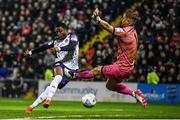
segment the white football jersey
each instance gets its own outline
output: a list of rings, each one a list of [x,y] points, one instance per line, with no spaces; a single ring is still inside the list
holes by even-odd
[[[63,40],[58,40],[58,39],[54,41],[54,47],[63,47],[69,45],[70,41],[76,41],[77,43],[77,45],[76,45],[74,50],[72,51],[61,51],[56,53],[56,57],[55,62],[60,62],[66,66],[66,67],[70,69],[75,70],[79,69],[78,61],[79,45],[78,39],[76,35],[74,34],[68,34],[68,36]]]

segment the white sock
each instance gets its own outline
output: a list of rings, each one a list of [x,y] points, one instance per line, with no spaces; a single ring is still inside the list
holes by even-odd
[[[33,104],[29,106],[32,108],[34,108],[44,101],[47,97],[47,94],[49,90],[50,86],[49,86],[43,91],[45,92],[42,92],[40,96],[32,103]]]
[[[133,90],[132,95],[132,96],[136,98],[135,92]]]
[[[62,76],[60,75],[56,75],[53,81],[51,82],[49,90],[48,89],[47,99],[51,100],[54,95],[56,91],[58,86],[62,79]]]

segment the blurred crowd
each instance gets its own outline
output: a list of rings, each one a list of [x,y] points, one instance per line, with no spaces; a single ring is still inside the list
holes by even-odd
[[[93,36],[99,32],[99,26],[91,21],[91,15],[94,8],[99,7],[101,12],[101,17],[109,22],[113,20],[131,5],[135,2],[132,0],[77,0],[76,1],[72,0],[0,0],[0,74],[0,79],[20,79],[24,78],[36,80],[40,79],[44,79],[44,73],[51,68],[50,67],[53,62],[55,57],[48,51],[45,54],[41,53],[29,58],[23,58],[23,51],[37,47],[45,42],[52,40],[55,36],[54,27],[60,22],[65,22],[69,27],[69,32],[74,32],[78,35],[81,48]],[[136,67],[133,74],[129,79],[129,81],[137,81],[146,83],[146,78],[150,67],[155,67],[161,83],[180,83],[180,42],[180,35],[178,30],[179,26],[180,3],[175,0],[164,0],[160,1],[154,0],[153,1],[145,0],[139,10],[141,18],[137,27],[139,38],[139,48]],[[86,69],[100,65],[111,64],[113,61],[117,51],[117,39],[110,35],[106,37],[103,43],[98,42],[91,46],[85,54],[79,60],[81,70]],[[11,52],[17,54],[17,56],[10,56]],[[101,80],[103,78],[95,78]]]
[[[139,29],[139,50],[138,57],[137,68],[135,72],[137,73],[136,78],[138,80],[141,82],[146,82],[146,76],[148,72],[152,72],[151,71],[152,66],[154,70],[158,74],[161,83],[180,83],[180,31],[179,29],[180,25],[179,20],[180,22],[180,13],[177,11],[180,11],[180,1],[172,0],[164,0],[160,1],[145,1],[139,11],[140,11],[141,17]]]

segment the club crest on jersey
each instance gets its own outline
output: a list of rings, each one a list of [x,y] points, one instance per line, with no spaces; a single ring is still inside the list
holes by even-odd
[[[111,70],[111,68],[105,68],[106,73],[107,72],[110,72]]]

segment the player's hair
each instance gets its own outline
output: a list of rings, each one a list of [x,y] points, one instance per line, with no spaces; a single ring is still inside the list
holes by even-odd
[[[68,27],[65,23],[61,22],[60,24],[59,22],[55,29],[55,32],[58,32],[60,27],[62,27],[62,28],[67,30],[68,28]]]
[[[139,14],[137,10],[133,8],[128,9],[125,13],[126,15],[126,17],[132,22],[130,23],[135,24],[139,19]]]

